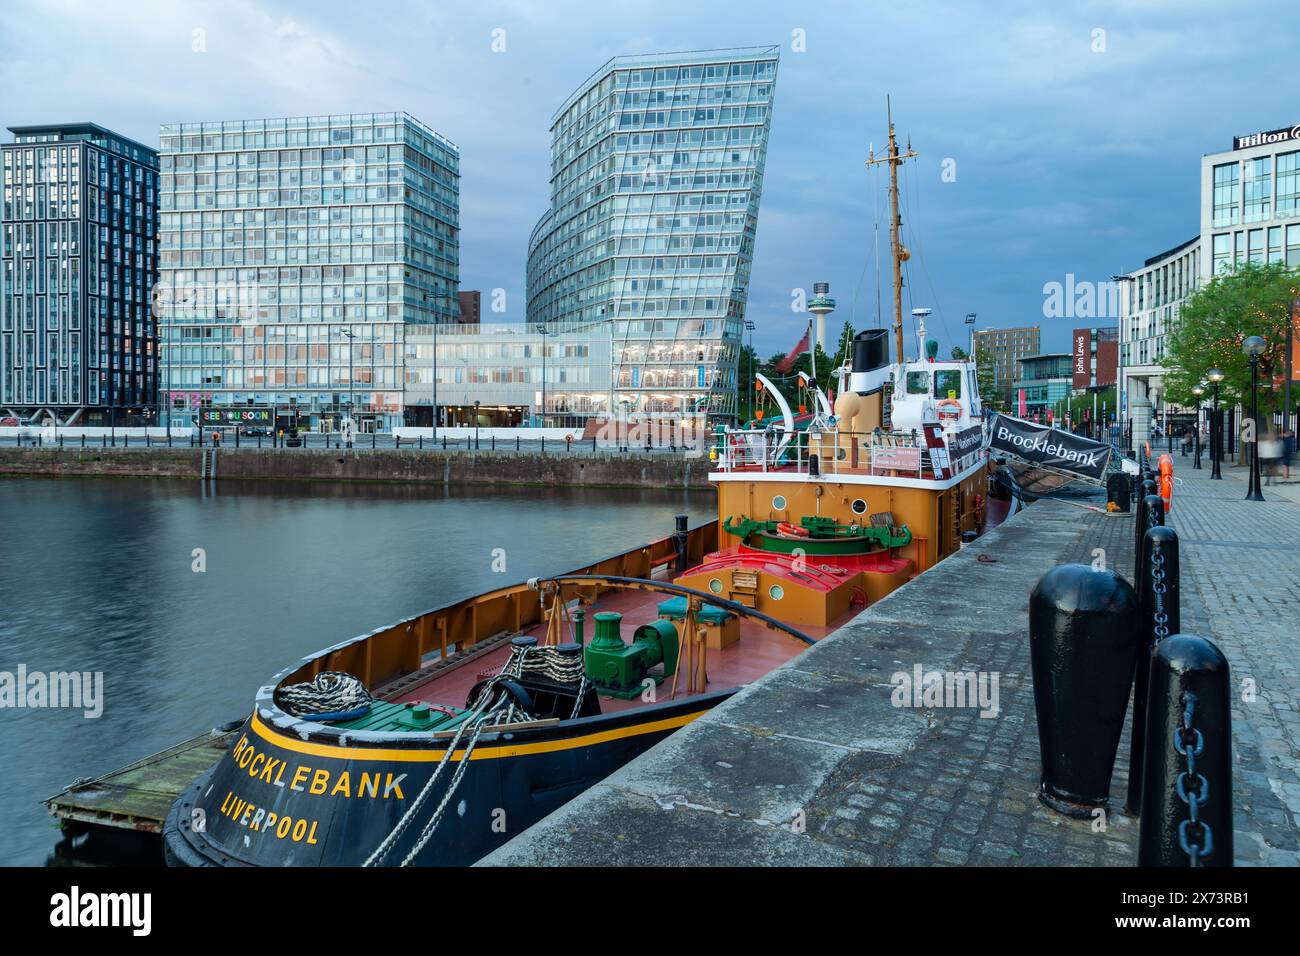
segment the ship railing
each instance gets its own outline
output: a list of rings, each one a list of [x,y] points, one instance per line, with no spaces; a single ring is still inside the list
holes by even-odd
[[[718,434],[713,454],[718,470],[726,472],[774,472],[834,474],[871,475],[933,479],[936,475],[934,459],[922,436],[915,433],[848,432],[835,428],[800,431],[789,437],[780,429],[730,429]],[[957,465],[966,468],[966,455]]]

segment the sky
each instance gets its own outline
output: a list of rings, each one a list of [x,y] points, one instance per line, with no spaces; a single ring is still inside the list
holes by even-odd
[[[1199,156],[1231,148],[1231,136],[1300,123],[1293,78],[1300,9],[1294,0],[1124,0],[1117,2],[700,3],[651,0],[588,2],[352,2],[8,0],[0,40],[0,126],[90,120],[156,147],[161,123],[398,110],[413,114],[461,148],[461,288],[484,290],[484,321],[523,322],[527,239],[549,199],[550,117],[567,95],[610,56],[774,44],[781,52],[749,299],[755,346],[762,356],[785,350],[801,336],[808,316],[792,311],[793,292],[827,280],[839,305],[829,328],[851,319],[857,330],[877,324],[876,222],[882,245],[884,322],[890,310],[884,173],[866,169],[867,150],[887,139],[886,95],[901,139],[919,154],[901,174],[905,242],[911,251],[903,308],[931,307],[930,332],[947,349],[966,340],[965,315],[974,311],[979,328],[1042,324],[1044,351],[1065,351],[1074,325],[1114,325],[1116,316],[1091,321],[1044,316],[1045,283],[1100,282],[1194,236],[1199,228]],[[504,289],[505,313],[489,314],[486,293]]]

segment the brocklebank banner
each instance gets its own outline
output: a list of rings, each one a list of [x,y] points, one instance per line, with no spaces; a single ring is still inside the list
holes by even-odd
[[[999,413],[994,420],[990,433],[989,449],[1002,451],[1032,464],[1048,467],[1098,481],[1104,481],[1111,450],[1109,445],[1063,431],[1004,415]]]

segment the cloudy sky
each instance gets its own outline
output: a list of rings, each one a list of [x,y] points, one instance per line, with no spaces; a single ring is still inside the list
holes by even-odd
[[[898,129],[921,155],[904,172],[905,227],[913,252],[905,308],[929,306],[944,348],[964,340],[963,316],[975,311],[980,327],[1043,323],[1045,349],[1066,349],[1073,319],[1043,319],[1044,283],[1103,280],[1193,236],[1198,228],[1199,156],[1230,147],[1232,135],[1300,123],[1294,75],[1300,8],[1293,0],[1125,0],[1106,2],[709,3],[660,0],[568,2],[359,2],[8,0],[0,40],[0,126],[89,119],[155,146],[159,123],[404,109],[461,146],[462,288],[506,289],[507,321],[521,321],[527,236],[548,200],[549,116],[569,92],[610,56],[761,44],[783,46],[749,302],[760,353],[783,350],[799,336],[805,319],[791,312],[791,289],[827,279],[844,318],[861,328],[877,321],[873,231],[885,180],[863,167],[869,144],[886,138],[885,96],[891,94]],[[504,30],[505,51],[493,52],[493,31]]]

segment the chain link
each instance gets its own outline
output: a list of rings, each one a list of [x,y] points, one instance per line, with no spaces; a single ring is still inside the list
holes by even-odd
[[[1196,695],[1187,693],[1181,726],[1175,729],[1173,744],[1175,752],[1185,758],[1186,770],[1176,778],[1175,792],[1188,808],[1188,818],[1180,823],[1178,830],[1179,847],[1188,855],[1190,867],[1196,868],[1213,850],[1213,835],[1208,823],[1199,819],[1199,809],[1209,799],[1209,785],[1205,775],[1196,772],[1196,759],[1204,752],[1204,739],[1201,731],[1194,726]],[[1188,785],[1194,780],[1197,788],[1190,792]],[[1194,827],[1197,831],[1194,839],[1192,834]]]
[[[1154,609],[1155,639],[1157,644],[1169,635],[1168,623],[1169,619],[1164,604],[1164,597],[1167,591],[1164,555],[1159,549],[1155,549],[1151,557],[1151,581]]]

